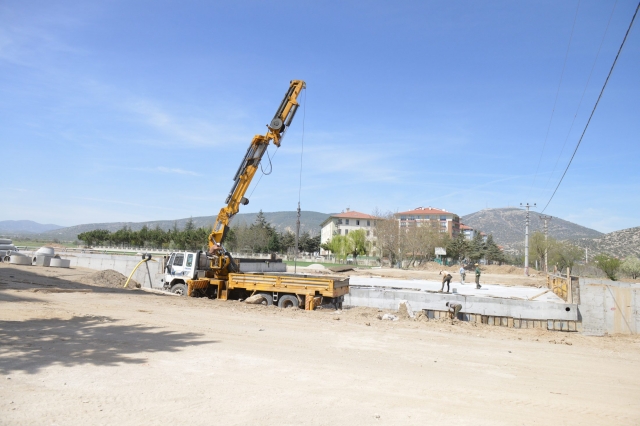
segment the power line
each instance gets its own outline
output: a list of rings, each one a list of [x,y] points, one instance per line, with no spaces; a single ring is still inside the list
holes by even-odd
[[[594,106],[587,122],[581,135],[571,158],[559,182],[550,198],[541,213],[545,213],[544,212],[554,197],[566,174],[580,145],[597,107],[602,96],[622,50],[632,27],[639,10],[640,10],[640,4],[639,2],[631,21],[615,58],[599,95]]]
[[[532,187],[535,187],[535,183],[539,169],[544,153],[545,148],[547,143],[550,131],[551,126],[553,119],[558,98],[562,83],[567,61],[568,56],[574,32],[575,25],[577,18],[580,4],[580,0],[579,0],[577,4],[576,11],[574,17],[570,37],[566,51],[560,78],[550,118],[539,160],[534,177]]]
[[[611,20],[616,8],[617,4],[617,0],[616,1],[613,7],[608,20],[607,25],[604,32],[595,58],[590,72],[582,94],[577,107],[569,129],[566,136],[551,173],[549,175],[547,181],[544,186],[544,188],[547,188],[556,169],[572,130],[576,120],[579,111],[588,87],[600,53],[610,25]]]

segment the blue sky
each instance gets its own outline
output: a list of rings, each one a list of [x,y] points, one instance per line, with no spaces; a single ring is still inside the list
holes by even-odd
[[[308,82],[300,110],[280,149],[271,148],[273,173],[263,177],[242,212],[295,210],[298,201],[301,148],[303,138],[301,209],[330,213],[349,208],[362,212],[407,210],[420,206],[435,206],[463,215],[485,208],[515,206],[524,201],[545,206],[575,147],[637,5],[636,1],[575,1],[343,2],[265,1],[209,2],[129,1],[53,2],[0,2],[0,161],[2,172],[0,220],[27,219],[66,226],[91,222],[142,221],[217,214],[230,188],[235,171],[253,136],[264,132],[292,78]],[[640,226],[640,146],[640,30],[636,23],[580,148],[560,189],[545,212],[605,232]]]

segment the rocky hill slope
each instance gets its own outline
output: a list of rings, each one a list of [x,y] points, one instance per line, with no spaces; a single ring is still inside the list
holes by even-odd
[[[574,242],[584,248],[588,248],[590,257],[599,253],[604,253],[621,258],[632,256],[640,257],[640,227],[634,227],[606,234],[599,238],[591,239],[580,239]]]
[[[516,248],[524,245],[526,210],[515,208],[496,208],[492,209],[486,209],[461,217],[462,223],[487,234],[492,234],[497,243],[507,248]],[[559,240],[572,240],[600,238],[604,235],[600,232],[553,216],[548,223],[548,235]],[[530,235],[536,231],[543,231],[544,223],[537,212],[531,210],[529,231]]]

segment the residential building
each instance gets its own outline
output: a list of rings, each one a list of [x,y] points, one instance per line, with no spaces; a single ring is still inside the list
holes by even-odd
[[[459,216],[446,210],[429,207],[418,207],[412,210],[396,213],[395,215],[399,223],[400,229],[415,226],[430,226],[442,233],[447,233],[451,238],[455,238],[460,232],[460,221]]]
[[[480,234],[482,237],[485,243],[488,237],[485,233],[484,233],[469,226],[461,223],[460,226],[460,232],[464,235],[466,239],[470,241],[474,239],[477,234]]]
[[[371,215],[350,210],[348,207],[344,212],[332,215],[321,224],[321,244],[327,243],[336,235],[348,235],[349,232],[360,229],[364,230],[367,239],[371,244],[370,255],[376,256],[374,229],[376,217]],[[325,255],[331,254],[327,250],[321,249],[320,254]]]
[[[460,226],[460,232],[464,235],[465,239],[469,240],[469,241],[473,240],[473,239],[475,235],[478,231],[477,231],[471,227],[461,223]]]

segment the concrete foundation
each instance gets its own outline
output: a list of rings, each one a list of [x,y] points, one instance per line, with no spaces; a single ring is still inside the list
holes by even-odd
[[[550,303],[542,301],[532,301],[501,298],[424,292],[405,290],[370,288],[361,288],[352,286],[350,294],[345,296],[344,304],[352,306],[363,306],[397,310],[401,301],[408,300],[413,310],[442,311],[447,311],[446,302],[453,302],[463,304],[462,313],[491,317],[546,321],[551,320],[578,321],[578,306],[573,304],[559,303]]]
[[[540,288],[532,287],[510,287],[488,284],[483,284],[482,289],[476,289],[474,284],[463,285],[458,283],[452,284],[451,293],[440,293],[441,282],[425,280],[403,280],[376,278],[350,277],[351,293],[345,296],[344,305],[363,306],[394,310],[398,310],[400,304],[407,301],[414,311],[422,310],[429,319],[449,318],[447,302],[460,303],[463,307],[457,318],[462,321],[470,321],[495,326],[514,328],[538,328],[561,331],[580,331],[578,305],[567,303],[556,295]]]

